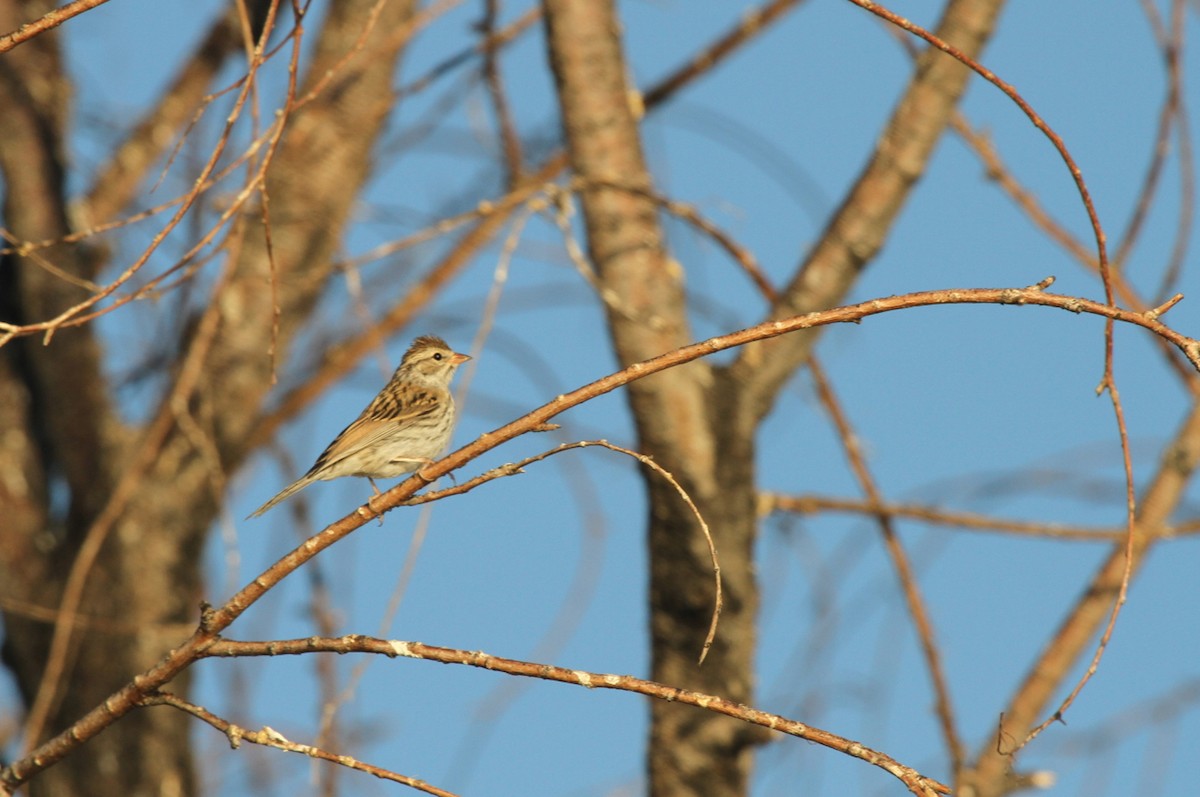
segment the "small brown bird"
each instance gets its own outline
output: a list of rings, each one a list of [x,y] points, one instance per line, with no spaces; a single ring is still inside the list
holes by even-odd
[[[333,440],[305,475],[284,489],[249,517],[257,517],[315,481],[350,476],[367,477],[378,495],[374,478],[392,478],[415,471],[432,461],[447,445],[454,424],[455,408],[449,385],[457,368],[471,357],[453,351],[442,339],[434,336],[422,336],[415,339],[388,383],[355,420]]]

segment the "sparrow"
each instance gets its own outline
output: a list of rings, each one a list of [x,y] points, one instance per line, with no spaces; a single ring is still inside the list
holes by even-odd
[[[433,460],[448,444],[455,418],[455,405],[449,386],[457,368],[471,357],[455,352],[440,337],[425,335],[414,340],[390,380],[355,420],[331,442],[305,475],[289,485],[249,516],[258,517],[315,481],[350,476],[367,477],[378,495],[375,478],[392,478],[416,471]]]

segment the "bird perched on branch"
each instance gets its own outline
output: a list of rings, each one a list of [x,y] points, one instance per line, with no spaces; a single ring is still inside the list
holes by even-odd
[[[444,449],[450,438],[455,416],[455,406],[449,386],[457,367],[471,357],[453,351],[441,338],[426,335],[415,339],[389,381],[358,417],[333,440],[305,475],[288,486],[249,516],[258,517],[315,481],[350,476],[367,477],[378,495],[374,478],[393,478],[418,470]]]

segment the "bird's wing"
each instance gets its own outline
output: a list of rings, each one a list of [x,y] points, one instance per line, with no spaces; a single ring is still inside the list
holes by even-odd
[[[436,409],[441,401],[435,392],[421,389],[405,393],[403,402],[396,400],[394,396],[382,393],[373,400],[358,418],[341,432],[318,458],[312,469],[314,472],[362,451],[396,432],[399,428]]]

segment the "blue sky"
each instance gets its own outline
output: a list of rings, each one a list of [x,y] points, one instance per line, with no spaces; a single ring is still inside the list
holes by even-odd
[[[827,331],[819,350],[886,497],[1019,518],[1114,526],[1123,521],[1120,458],[1111,404],[1093,393],[1102,372],[1102,322],[1045,308],[983,307],[918,308]],[[595,449],[567,454],[430,510],[397,511],[318,558],[341,633],[378,634],[603,672],[646,674],[644,501],[632,461]],[[786,280],[861,167],[910,72],[907,56],[876,18],[843,0],[809,0],[751,46],[646,120],[643,140],[661,190],[693,204],[753,251],[774,281]],[[332,662],[343,682],[364,665],[362,680],[342,710],[343,752],[468,795],[639,795],[646,708],[642,699],[427,663],[346,656]],[[758,705],[863,742],[938,777],[946,777],[928,683],[896,583],[874,527],[858,518],[765,519],[759,549],[764,592]],[[1138,4],[1011,3],[983,62],[1018,89],[1064,139],[1082,169],[1113,245],[1122,231],[1147,165],[1165,77]],[[1095,733],[1108,722],[1197,678],[1196,539],[1183,539],[1155,551],[1138,579],[1101,668],[1067,717],[1027,751],[1021,766],[1055,771],[1055,794],[1179,794],[1194,782],[1183,741],[1200,735],[1194,697],[1167,723],[1137,729],[1111,751]],[[1107,551],[1105,547],[899,524],[932,612],[964,738],[972,751],[985,743],[1008,696]],[[853,290],[852,300],[932,288],[1024,286],[1055,274],[1054,291],[1101,299],[1099,282],[1038,232],[991,182],[962,140],[947,134],[882,252]],[[518,247],[492,335],[478,355],[455,446],[614,368],[598,302],[572,268],[553,226],[534,218]],[[99,124],[132,119],[164,84],[217,5],[124,0],[98,8],[64,26],[70,65],[80,82],[76,164],[86,174],[114,135]],[[453,77],[403,106],[391,128],[399,136],[449,91],[467,99],[410,153],[383,157],[343,251],[349,256],[412,231],[454,206],[497,194],[483,92]],[[404,334],[279,435],[295,462],[289,471],[262,457],[238,475],[209,550],[211,601],[221,601],[298,541],[288,508],[249,524],[240,519],[300,472],[375,393],[412,336]],[[320,711],[313,658],[199,663],[197,701],[248,728],[268,724],[296,741],[312,741]],[[789,494],[860,495],[806,375],[791,382],[759,437],[763,487]],[[976,80],[962,107],[1054,217],[1087,243],[1087,221],[1070,176],[1046,140],[1000,92]],[[1125,405],[1139,486],[1151,476],[1188,403],[1143,329],[1117,329],[1116,375]],[[648,86],[730,25],[749,4],[664,0],[621,4],[634,79]],[[697,339],[757,322],[765,305],[725,256],[677,221],[666,222],[672,250],[687,270]],[[793,739],[780,739],[760,752],[754,794],[901,794],[903,787],[877,769]],[[196,728],[209,794],[304,793],[310,764],[274,751],[229,748],[223,736]],[[521,132],[546,148],[559,134],[542,43],[535,33],[505,53],[502,63]],[[434,331],[464,349],[475,335],[500,249],[479,259],[410,334]],[[310,574],[297,573],[243,616],[230,635],[250,639],[313,635]],[[1126,268],[1135,286],[1152,293],[1173,241],[1180,178],[1169,166],[1158,203]],[[466,42],[478,5],[469,3],[433,23],[406,59],[400,82],[409,82]],[[562,439],[634,440],[622,396],[612,394],[562,416]],[[307,489],[313,519],[334,521],[367,497],[366,482],[344,480]],[[363,279],[385,285],[412,280],[440,251],[434,244],[403,258],[364,266]],[[1190,296],[1165,318],[1184,333],[1200,336],[1198,275],[1186,271],[1178,288]],[[418,524],[429,524],[394,623],[380,630]],[[530,436],[474,462],[459,478],[552,446],[557,441]],[[341,333],[356,329],[340,284],[322,312]],[[390,794],[395,788],[349,771],[338,775],[346,794]],[[932,27],[941,3],[912,0],[889,7]],[[135,339],[145,328],[114,317],[104,329],[115,339]],[[301,351],[281,373],[281,390],[301,373],[310,351]]]

